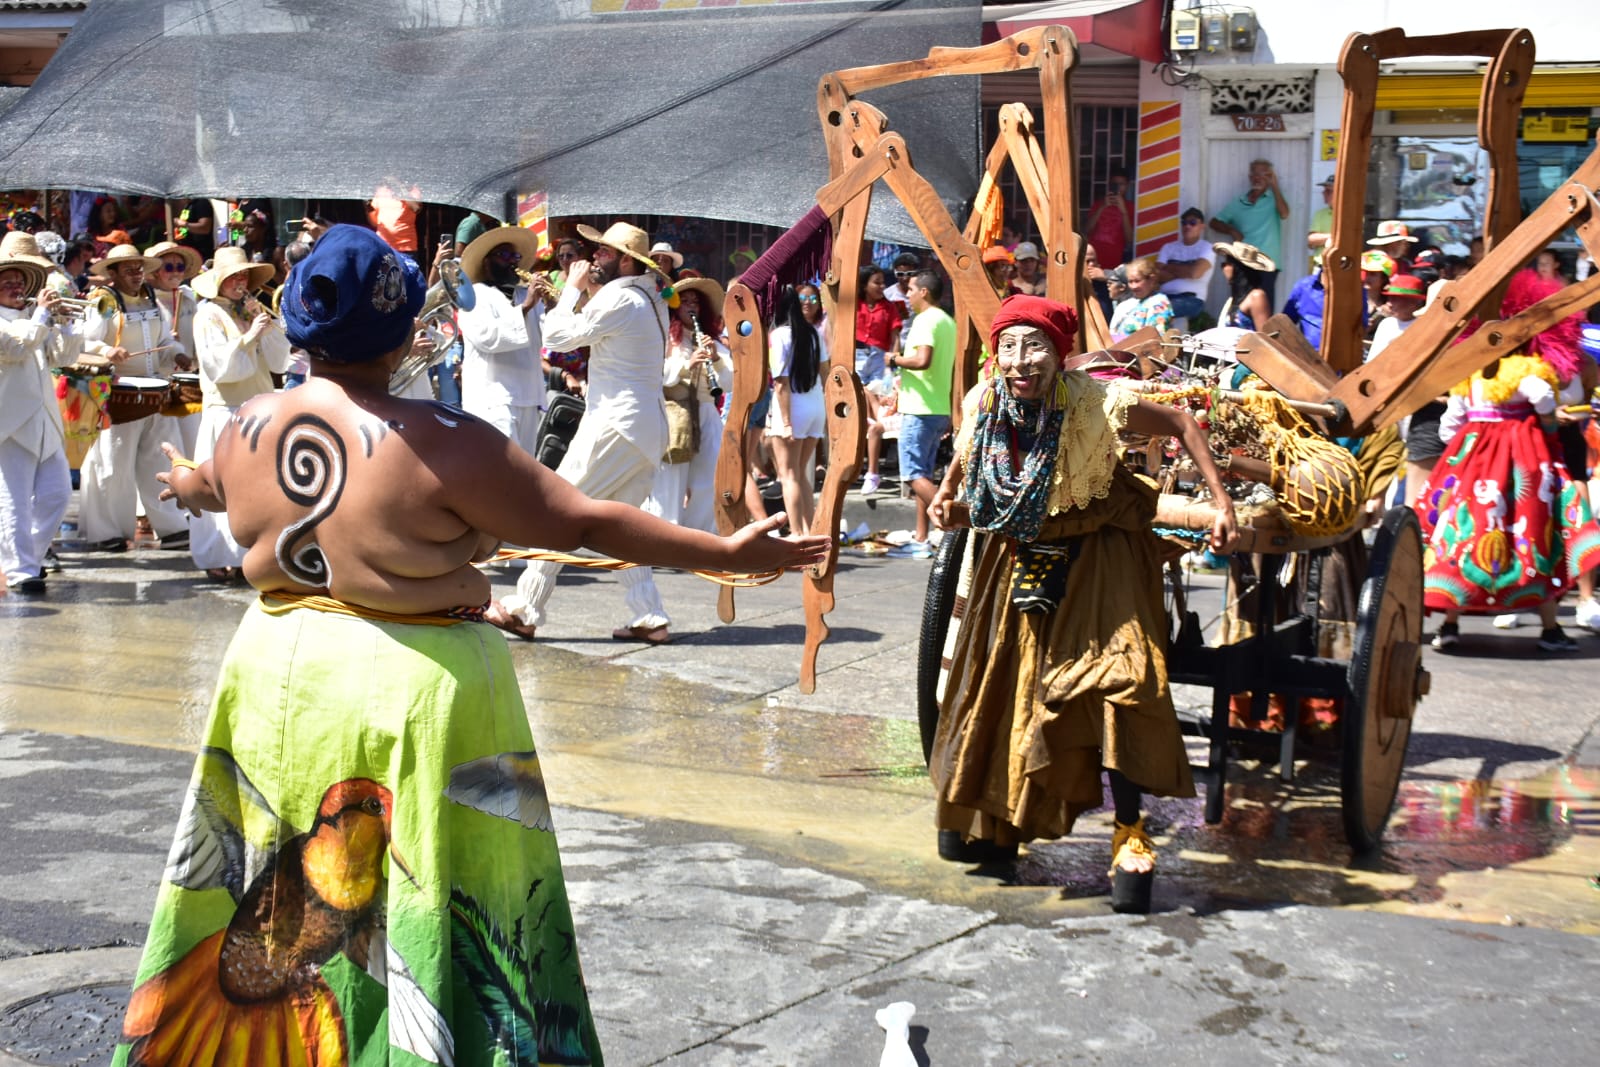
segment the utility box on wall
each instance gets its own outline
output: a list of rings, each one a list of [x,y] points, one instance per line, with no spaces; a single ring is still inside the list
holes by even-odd
[[[1170,40],[1170,50],[1176,53],[1193,52],[1198,49],[1200,41],[1200,18],[1192,12],[1174,11],[1171,17]]]
[[[1247,9],[1232,11],[1228,17],[1228,28],[1229,48],[1236,52],[1253,52],[1256,46],[1257,24],[1253,11]]]
[[[1206,53],[1213,54],[1222,51],[1226,48],[1228,29],[1228,17],[1225,13],[1207,13],[1201,17],[1201,46]]]

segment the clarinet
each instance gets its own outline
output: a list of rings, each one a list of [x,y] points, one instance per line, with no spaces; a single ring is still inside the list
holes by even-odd
[[[720,387],[714,373],[707,367],[701,366],[700,371],[705,374],[709,396],[714,403],[720,402],[724,392]],[[691,314],[691,323],[694,333],[695,342],[697,349],[702,338],[708,338],[701,330],[697,315]]]

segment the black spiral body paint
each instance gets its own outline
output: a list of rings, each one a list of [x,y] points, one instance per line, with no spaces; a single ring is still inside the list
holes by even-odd
[[[315,527],[334,510],[346,484],[347,458],[344,442],[330,424],[315,415],[301,414],[292,419],[284,429],[277,445],[276,472],[280,488],[293,503],[312,508],[311,513],[282,530],[275,547],[275,557],[280,567],[291,579],[304,585],[326,587],[331,581],[331,569],[314,536]]]

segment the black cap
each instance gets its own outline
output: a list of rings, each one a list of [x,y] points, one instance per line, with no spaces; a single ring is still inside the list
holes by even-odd
[[[1197,207],[1191,206],[1184,211],[1180,217],[1181,221],[1192,218],[1205,221],[1205,214]]]

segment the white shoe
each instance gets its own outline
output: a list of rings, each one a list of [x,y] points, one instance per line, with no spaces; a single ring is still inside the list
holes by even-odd
[[[1589,598],[1579,601],[1576,610],[1576,624],[1590,630],[1600,632],[1600,605],[1594,598]]]
[[[1517,613],[1508,613],[1495,616],[1492,622],[1493,626],[1498,629],[1514,629],[1534,621],[1531,616]]]
[[[879,474],[869,472],[863,476],[860,490],[862,495],[870,495],[875,493],[879,490],[881,483],[881,478]]]

